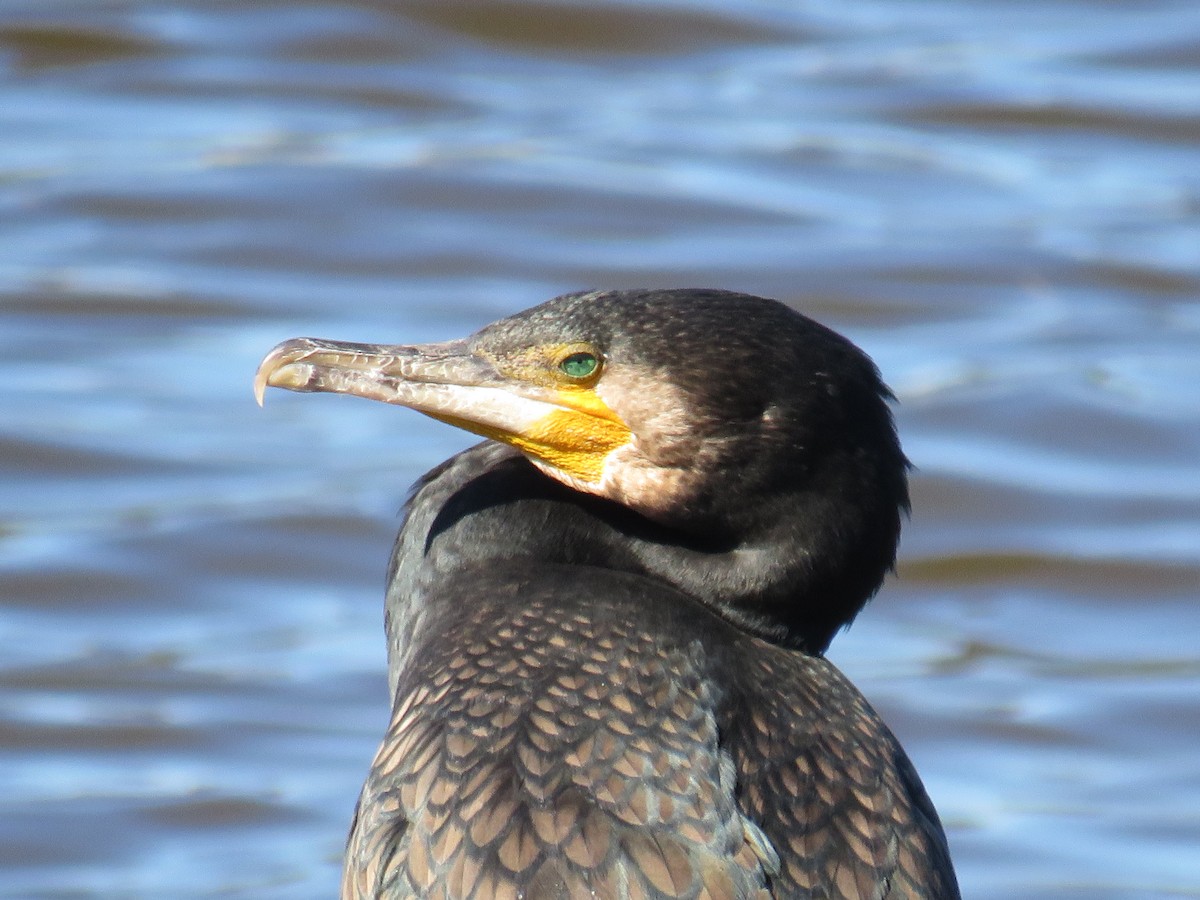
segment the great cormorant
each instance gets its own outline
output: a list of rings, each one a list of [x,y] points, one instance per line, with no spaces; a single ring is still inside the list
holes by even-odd
[[[939,819],[903,749],[872,708],[823,654],[835,632],[853,620],[893,564],[907,494],[907,470],[877,369],[851,342],[779,302],[719,290],[594,291],[567,295],[491,324],[467,339],[415,346],[365,345],[307,339],[286,340],[265,357],[255,383],[260,403],[265,387],[346,393],[403,405],[489,438],[427,473],[414,490],[390,563],[385,612],[393,715],[358,802],[346,854],[342,898],[708,898],[957,898],[956,881]]]

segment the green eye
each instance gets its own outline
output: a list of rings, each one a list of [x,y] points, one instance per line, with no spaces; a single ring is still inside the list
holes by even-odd
[[[577,352],[569,355],[562,359],[559,365],[560,370],[569,377],[579,379],[585,378],[595,373],[599,366],[599,358],[591,352]]]

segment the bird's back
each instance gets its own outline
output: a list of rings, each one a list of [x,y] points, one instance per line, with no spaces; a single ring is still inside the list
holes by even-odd
[[[637,575],[584,566],[501,563],[462,571],[439,584],[438,599],[397,680],[393,718],[361,797],[350,840],[343,897],[548,898],[957,897],[938,820],[900,747],[859,694],[827,661],[751,638],[668,586]]]

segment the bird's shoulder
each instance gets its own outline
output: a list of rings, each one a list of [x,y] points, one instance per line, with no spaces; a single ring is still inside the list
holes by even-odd
[[[763,898],[775,861],[762,832],[737,809],[732,758],[722,746],[717,713],[725,702],[724,689],[710,671],[710,649],[722,627],[700,606],[645,578],[581,566],[530,567],[499,564],[475,574],[489,585],[484,593],[473,589],[470,570],[443,584],[444,592],[462,592],[416,640],[397,685],[392,719],[366,785],[351,837],[344,896],[590,898],[662,897]]]
[[[723,728],[738,776],[738,803],[744,814],[760,824],[781,859],[776,886],[780,896],[950,898],[959,897],[942,826],[918,776],[898,740],[856,687],[826,657],[789,651],[751,637],[754,650],[743,655],[739,684],[748,695],[735,705]]]
[[[437,628],[416,644],[398,684],[392,722],[373,766],[350,841],[347,896],[598,898],[655,897],[956,897],[936,814],[900,746],[859,692],[824,658],[793,652],[743,634],[695,602],[645,578],[581,566],[494,566],[486,571],[488,591],[471,590],[472,572],[461,573],[461,599],[447,605]]]

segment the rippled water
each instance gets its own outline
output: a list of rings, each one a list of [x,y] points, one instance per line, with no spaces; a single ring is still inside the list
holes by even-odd
[[[564,290],[595,286],[722,286],[780,297],[847,333],[874,355],[900,397],[899,426],[918,471],[899,575],[830,653],[901,734],[946,822],[966,897],[1200,897],[1200,604],[1200,7],[1192,2],[665,2],[220,2],[8,0],[0,7],[0,855],[0,897],[330,897],[352,804],[386,717],[380,606],[384,563],[407,484],[470,438],[406,411],[334,397],[273,395],[260,412],[249,390],[257,359],[289,335],[416,341],[453,337]]]

